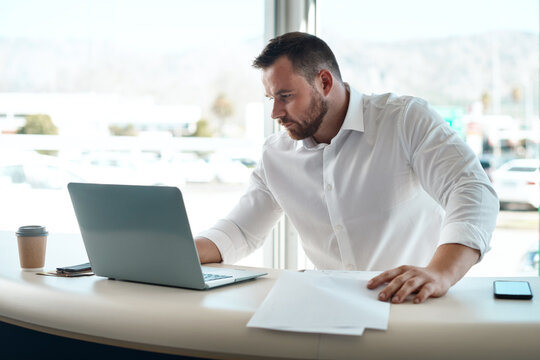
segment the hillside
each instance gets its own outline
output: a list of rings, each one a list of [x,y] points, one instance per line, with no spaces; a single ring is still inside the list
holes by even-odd
[[[126,95],[152,95],[158,103],[169,104],[203,104],[203,113],[209,113],[212,102],[218,93],[225,93],[241,109],[247,102],[260,102],[263,94],[259,73],[249,65],[264,45],[259,39],[237,44],[210,44],[180,53],[152,53],[142,48],[133,48],[111,41],[96,43],[79,40],[50,40],[0,39],[0,92],[111,92]],[[496,100],[498,92],[503,107],[512,101],[512,90],[519,87],[523,97],[530,100],[533,112],[538,115],[538,35],[515,32],[504,32],[463,37],[391,43],[371,43],[329,37],[329,42],[333,47],[340,62],[345,79],[362,91],[368,93],[394,92],[422,96],[434,104],[466,106],[486,93]],[[235,117],[242,118],[238,111]]]

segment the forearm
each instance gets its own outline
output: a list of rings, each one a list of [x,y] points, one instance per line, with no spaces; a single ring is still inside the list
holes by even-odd
[[[206,238],[200,237],[195,238],[195,243],[198,253],[201,264],[208,263],[218,263],[222,262],[222,257],[220,252],[215,243],[210,240]]]
[[[463,277],[473,265],[477,263],[480,257],[480,251],[467,246],[455,243],[450,243],[439,246],[427,267],[439,273],[449,282],[449,286],[453,285]]]
[[[206,262],[225,262],[233,264],[245,257],[261,246],[274,225],[283,212],[267,188],[255,169],[250,184],[246,192],[227,216],[219,220],[210,228],[198,233],[197,238],[211,239],[210,244],[203,240],[200,245],[201,261]]]

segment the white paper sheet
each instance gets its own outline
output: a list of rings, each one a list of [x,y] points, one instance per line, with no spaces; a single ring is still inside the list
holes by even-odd
[[[253,327],[289,331],[353,335],[362,335],[365,328],[387,330],[390,304],[377,300],[378,291],[367,289],[367,280],[372,277],[373,273],[334,271],[320,271],[298,272],[286,271],[281,274],[266,298],[247,324],[248,327]]]

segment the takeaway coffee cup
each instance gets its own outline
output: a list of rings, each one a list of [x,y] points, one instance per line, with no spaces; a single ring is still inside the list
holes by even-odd
[[[16,233],[18,244],[20,265],[22,269],[28,271],[39,270],[44,267],[46,248],[46,244],[48,233],[44,226],[34,225],[27,226],[21,226]]]

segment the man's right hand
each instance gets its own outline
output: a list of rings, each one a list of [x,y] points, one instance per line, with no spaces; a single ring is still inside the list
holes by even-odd
[[[218,263],[222,262],[221,254],[214,242],[209,239],[201,237],[195,238],[195,243],[198,253],[201,264],[208,263]]]

